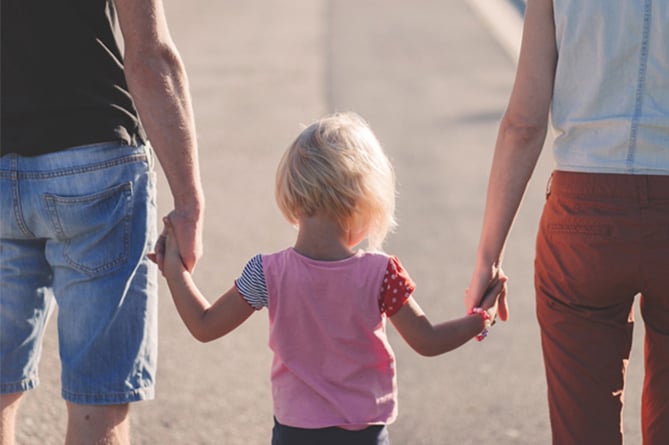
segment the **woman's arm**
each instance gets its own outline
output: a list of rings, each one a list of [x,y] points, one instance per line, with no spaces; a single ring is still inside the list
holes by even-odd
[[[477,254],[475,268],[464,303],[468,310],[476,306],[487,288],[496,277],[501,266],[505,244],[530,178],[535,167],[545,141],[557,56],[552,5],[552,0],[528,0],[520,55],[514,85],[508,106],[500,125],[489,180],[481,234]],[[507,320],[508,312],[505,299],[500,304],[499,315],[502,320]]]

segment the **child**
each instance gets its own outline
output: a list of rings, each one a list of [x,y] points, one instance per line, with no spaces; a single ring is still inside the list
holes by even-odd
[[[276,179],[276,200],[284,216],[299,229],[294,247],[275,253],[257,255],[250,260],[233,286],[212,305],[202,296],[180,258],[169,219],[165,218],[166,243],[164,256],[159,262],[180,316],[194,337],[203,342],[219,338],[236,328],[257,310],[267,307],[269,312],[270,346],[274,354],[271,375],[275,422],[271,444],[389,444],[386,425],[394,421],[397,413],[397,394],[394,355],[386,337],[385,321],[388,317],[407,343],[420,354],[430,356],[444,353],[460,346],[475,336],[482,339],[496,314],[498,297],[506,292],[505,276],[494,284],[479,307],[469,316],[432,326],[412,296],[415,286],[397,258],[371,249],[378,249],[389,230],[394,227],[395,185],[393,169],[376,138],[365,122],[354,113],[342,113],[323,118],[306,128],[284,154],[279,166]],[[365,238],[371,251],[355,250]]]

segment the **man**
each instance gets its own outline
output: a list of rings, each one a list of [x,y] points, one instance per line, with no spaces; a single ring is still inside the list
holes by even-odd
[[[196,139],[187,78],[177,50],[170,37],[161,0],[2,0],[1,73],[2,136],[0,150],[0,393],[1,415],[0,443],[14,444],[16,412],[23,393],[37,385],[37,369],[43,328],[56,300],[59,308],[58,325],[62,371],[62,394],[68,408],[67,444],[129,444],[129,402],[153,398],[156,361],[156,268],[146,257],[156,241],[153,149],[164,169],[175,203],[169,217],[176,230],[179,249],[188,268],[193,269],[202,252],[201,234],[204,200],[199,174]]]

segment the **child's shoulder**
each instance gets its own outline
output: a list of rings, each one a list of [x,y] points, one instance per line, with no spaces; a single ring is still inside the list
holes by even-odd
[[[265,265],[271,264],[274,265],[283,265],[295,263],[296,258],[296,252],[292,247],[288,247],[277,251],[263,252],[257,254],[256,257]]]
[[[381,251],[367,251],[360,250],[355,254],[362,262],[372,267],[376,267],[384,269],[388,268],[388,266],[397,261],[396,257],[385,252]]]
[[[379,264],[383,265],[387,271],[394,273],[400,273],[408,277],[408,272],[407,272],[397,256],[389,254],[385,252],[379,251],[375,251],[373,252],[364,252],[363,254]]]
[[[369,251],[359,250],[357,253],[358,256],[366,258],[389,261],[398,261],[396,256],[383,251]]]
[[[356,255],[368,257],[376,257],[387,258],[391,257],[391,255],[383,251],[379,250],[371,250],[369,251],[361,249],[356,252]]]
[[[290,247],[275,251],[261,251],[256,254],[255,257],[262,258],[260,259],[275,257],[280,257],[290,255],[293,249]]]
[[[279,261],[284,258],[289,254],[291,249],[289,248],[278,251],[270,252],[259,252],[248,258],[245,268],[249,268],[249,267],[253,268],[264,269],[265,264],[274,262]]]

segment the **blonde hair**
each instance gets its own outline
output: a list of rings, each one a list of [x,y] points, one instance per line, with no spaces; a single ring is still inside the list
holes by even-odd
[[[277,170],[275,191],[277,204],[290,224],[297,224],[301,216],[311,216],[321,212],[333,218],[345,230],[366,231],[369,249],[379,249],[388,232],[395,228],[395,177],[393,169],[378,140],[365,121],[357,113],[335,113],[320,119],[305,128],[283,155]]]

